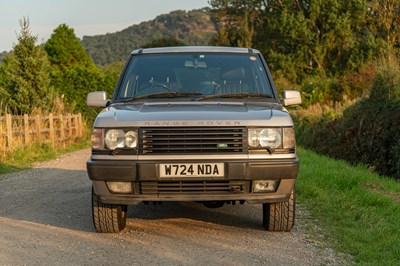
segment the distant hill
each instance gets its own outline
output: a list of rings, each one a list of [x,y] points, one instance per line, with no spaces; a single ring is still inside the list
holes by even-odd
[[[119,32],[95,36],[83,36],[82,43],[88,53],[97,65],[105,65],[116,61],[125,60],[131,51],[157,39],[168,38],[173,38],[184,43],[186,45],[207,45],[212,37],[216,32],[216,26],[210,15],[209,8],[197,9],[199,10],[185,11],[179,10],[157,16],[155,19],[135,25],[129,27]]]

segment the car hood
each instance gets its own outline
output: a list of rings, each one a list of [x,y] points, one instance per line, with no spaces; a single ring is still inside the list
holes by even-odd
[[[292,126],[293,123],[286,109],[280,105],[275,103],[254,103],[232,102],[150,102],[150,103],[116,104],[104,109],[95,120],[94,127],[166,127],[189,126]]]

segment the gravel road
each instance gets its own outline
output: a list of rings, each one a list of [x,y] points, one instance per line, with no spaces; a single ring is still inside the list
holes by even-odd
[[[0,176],[0,265],[161,265],[310,265],[335,264],[339,262],[332,250],[314,244],[307,236],[306,215],[302,211],[298,211],[295,228],[289,233],[272,233],[264,231],[261,226],[261,205],[227,205],[218,209],[208,209],[202,205],[194,203],[168,203],[160,205],[138,205],[129,207],[127,227],[121,234],[100,234],[95,232],[91,221],[90,189],[91,185],[86,173],[86,161],[90,155],[90,150],[86,149],[64,155],[59,159],[39,164],[33,169]]]

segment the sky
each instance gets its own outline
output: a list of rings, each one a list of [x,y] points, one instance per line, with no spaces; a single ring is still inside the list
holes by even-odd
[[[189,10],[196,9],[208,6],[208,0],[0,0],[0,52],[5,51],[10,51],[17,40],[17,35],[20,30],[19,20],[24,17],[28,17],[30,21],[30,26],[32,34],[38,37],[38,44],[43,43],[48,39],[55,28],[59,25],[64,23],[73,28],[77,37],[81,38],[86,35],[92,36],[120,31],[127,27],[141,22],[150,20],[161,14],[164,14],[174,10]]]

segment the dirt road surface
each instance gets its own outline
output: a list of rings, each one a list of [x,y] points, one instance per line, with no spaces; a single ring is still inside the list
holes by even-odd
[[[6,175],[0,175],[0,265],[316,265],[337,263],[334,253],[329,249],[314,246],[307,238],[303,215],[298,212],[296,227],[289,233],[272,233],[264,231],[261,226],[261,205],[227,205],[218,209],[208,209],[202,205],[194,203],[169,203],[155,206],[142,204],[129,207],[127,228],[119,234],[100,234],[95,232],[92,224],[90,198],[91,184],[87,176],[85,163],[90,155],[90,150],[81,150],[63,156],[56,160],[38,164],[34,169]]]

